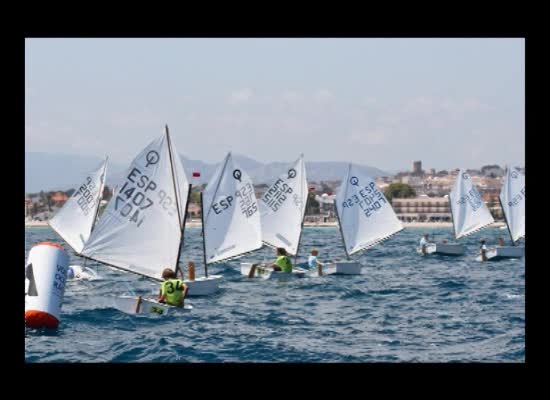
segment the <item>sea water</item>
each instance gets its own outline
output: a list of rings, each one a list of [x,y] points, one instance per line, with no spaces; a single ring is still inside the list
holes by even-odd
[[[70,282],[66,288],[59,329],[53,332],[25,329],[25,362],[525,362],[525,259],[482,263],[476,261],[481,237],[493,245],[499,236],[506,237],[507,231],[491,227],[460,240],[468,248],[464,257],[422,256],[416,251],[422,233],[435,233],[438,241],[446,238],[452,243],[452,229],[406,228],[397,235],[352,259],[360,261],[364,266],[362,275],[311,277],[286,281],[249,279],[240,275],[238,263],[275,259],[274,249],[266,248],[237,260],[209,266],[209,273],[224,275],[220,291],[213,296],[188,298],[186,302],[194,306],[192,313],[167,315],[128,315],[113,307],[108,296],[134,293],[156,297],[160,284],[133,274],[125,273],[88,261],[85,266],[96,268],[103,280]],[[303,232],[298,263],[306,263],[310,249],[319,249],[319,261],[346,259],[338,228],[306,228]],[[203,274],[201,228],[187,228],[181,258],[182,267],[190,260],[195,261],[197,277]],[[64,244],[71,256],[71,264],[83,265],[84,261],[75,255],[56,233],[47,227],[26,228],[25,259],[33,245],[41,241],[54,241]]]

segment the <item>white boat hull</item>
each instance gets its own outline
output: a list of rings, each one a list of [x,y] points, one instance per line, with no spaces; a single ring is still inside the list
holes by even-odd
[[[189,288],[187,296],[205,296],[210,295],[216,293],[219,289],[219,284],[223,278],[221,275],[210,275],[207,277],[201,277],[197,278],[193,281],[188,280],[184,280],[184,282]]]
[[[504,246],[500,247],[493,248],[488,250],[486,254],[487,258],[487,261],[496,261],[504,259],[513,258],[520,258],[524,256],[524,246]],[[480,254],[476,259],[478,261],[482,261]]]
[[[97,280],[102,278],[92,269],[87,267],[83,267],[79,265],[72,265],[71,264],[70,269],[71,267],[74,273],[74,278],[71,280]]]
[[[138,310],[136,313],[136,308],[138,300],[138,297],[134,296],[121,296],[114,299],[114,307],[123,312],[129,314],[151,314],[166,315],[173,312],[182,312],[186,313],[192,311],[193,306],[187,304],[182,308],[160,303],[153,299],[142,298],[142,300]]]
[[[256,269],[254,278],[260,278],[265,280],[278,279],[284,279],[301,278],[307,275],[307,271],[300,268],[294,267],[292,272],[288,273],[265,268],[258,266]],[[248,276],[253,263],[241,263],[240,266],[241,275]]]
[[[362,266],[359,262],[336,262],[334,263],[326,264],[322,266],[322,275],[360,275]],[[319,273],[315,269],[314,274],[316,275]]]
[[[426,245],[426,254],[437,254],[442,255],[459,256],[465,254],[466,248],[465,246],[460,244],[455,244],[431,243]]]

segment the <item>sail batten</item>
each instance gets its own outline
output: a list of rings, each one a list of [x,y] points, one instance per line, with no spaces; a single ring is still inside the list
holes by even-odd
[[[508,168],[504,183],[502,187],[499,199],[512,241],[514,243],[525,236],[525,176],[515,168]]]
[[[205,262],[208,264],[230,259],[244,253],[256,250],[262,247],[262,240],[259,210],[252,182],[247,173],[235,163],[229,153],[222,164],[218,168],[202,194],[204,219],[203,223],[205,256]]]
[[[77,253],[81,252],[93,229],[102,196],[102,190],[104,186],[107,162],[107,159],[86,177],[83,183],[78,187],[70,198],[49,222],[50,227],[62,237],[71,247]]]
[[[494,219],[485,203],[484,203],[471,178],[463,169],[460,169],[453,187],[449,196],[452,213],[454,230],[456,239],[473,234],[493,223]]]
[[[336,196],[335,202],[346,253],[349,256],[373,246],[389,238],[403,229],[402,223],[397,217],[390,203],[376,185],[373,179],[361,173],[354,165],[350,164],[345,178],[342,182],[341,187]]]
[[[307,181],[304,161],[302,156],[288,167],[271,185],[266,191],[259,202],[262,230],[262,241],[272,247],[282,247],[291,255],[297,255],[308,193]]]
[[[189,187],[186,176],[174,146],[167,133],[148,145],[132,162],[100,219],[81,253],[84,256],[113,267],[160,280],[163,268],[174,268],[177,261],[183,229],[184,209],[189,193]]]

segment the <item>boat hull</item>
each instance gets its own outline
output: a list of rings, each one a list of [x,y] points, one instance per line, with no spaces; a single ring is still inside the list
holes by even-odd
[[[98,280],[102,278],[92,269],[87,267],[83,267],[79,265],[72,265],[71,264],[70,269],[71,267],[74,273],[74,277],[72,280],[76,281],[81,280]]]
[[[260,278],[265,280],[280,279],[284,279],[301,278],[307,275],[307,271],[300,268],[295,267],[291,273],[276,271],[258,266],[256,269],[254,278]],[[248,276],[253,263],[240,263],[240,270],[242,276]]]
[[[498,247],[490,249],[486,252],[487,257],[487,261],[498,261],[504,259],[516,258],[520,258],[524,256],[524,246],[501,246],[503,247]],[[476,259],[478,261],[482,261],[480,254]]]
[[[326,264],[322,266],[322,271],[323,275],[360,275],[362,266],[359,262],[335,262],[333,263]],[[314,272],[317,274],[317,271]]]
[[[221,275],[210,275],[207,277],[199,277],[192,281],[184,280],[184,282],[189,288],[187,296],[205,296],[210,295],[216,293],[219,289],[219,285],[223,278]]]
[[[455,244],[431,243],[426,245],[426,254],[434,254],[454,256],[459,256],[465,254],[466,248],[465,246],[460,244]]]
[[[136,308],[138,297],[134,296],[122,296],[114,298],[114,307],[123,312],[129,314],[148,314],[167,315],[174,312],[183,313],[189,312],[194,308],[190,305],[186,305],[182,308],[160,303],[153,299],[142,298],[142,300],[138,311],[136,313]]]

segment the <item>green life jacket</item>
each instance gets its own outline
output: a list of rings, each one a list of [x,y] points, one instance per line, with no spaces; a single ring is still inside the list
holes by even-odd
[[[292,271],[292,263],[289,257],[287,256],[278,256],[275,262],[275,264],[279,266],[283,272],[291,273]]]
[[[183,299],[183,292],[181,289],[184,284],[182,280],[176,279],[169,279],[162,283],[161,288],[161,295],[164,296],[164,300],[166,304],[177,306],[181,306]]]

